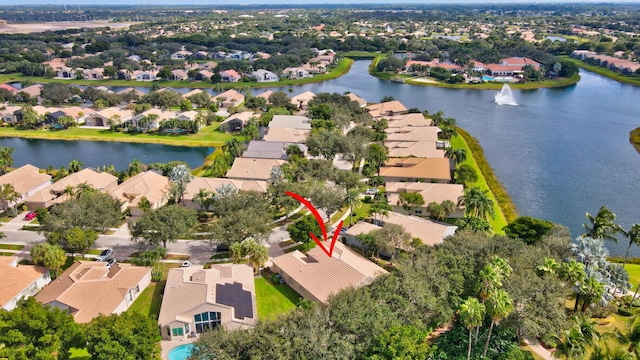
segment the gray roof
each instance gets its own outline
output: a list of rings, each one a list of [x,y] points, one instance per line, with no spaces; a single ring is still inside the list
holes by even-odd
[[[299,144],[270,141],[254,141],[249,142],[247,149],[241,157],[248,158],[280,159],[287,160],[288,158],[286,151],[289,145],[297,145],[305,153],[307,149],[305,145]]]
[[[311,124],[310,119],[303,116],[297,115],[274,115],[272,120],[269,124],[269,127],[282,127],[298,129],[305,130],[311,130]]]

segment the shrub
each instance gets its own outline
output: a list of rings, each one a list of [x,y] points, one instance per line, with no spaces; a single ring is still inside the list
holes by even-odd
[[[159,282],[162,278],[162,273],[159,271],[152,271],[151,276],[151,280],[154,282]]]

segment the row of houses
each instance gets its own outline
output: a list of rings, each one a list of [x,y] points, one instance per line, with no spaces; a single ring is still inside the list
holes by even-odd
[[[580,60],[615,71],[627,75],[635,74],[640,68],[640,63],[633,61],[596,53],[588,50],[576,50],[572,52],[571,56]]]
[[[519,75],[524,72],[523,68],[528,65],[532,66],[536,70],[540,70],[541,63],[525,57],[511,57],[502,59],[496,64],[485,64],[479,61],[474,60],[470,61],[473,65],[470,69],[478,72],[485,73],[491,76],[507,76],[511,77]],[[458,64],[446,61],[440,61],[438,58],[431,61],[422,61],[410,60],[406,62],[404,69],[406,71],[411,72],[413,64],[431,68],[440,67],[451,71],[458,72],[462,71],[466,68]]]

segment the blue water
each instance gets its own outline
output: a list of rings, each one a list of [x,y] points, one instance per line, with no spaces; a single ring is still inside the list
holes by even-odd
[[[168,354],[168,359],[171,360],[185,360],[190,356],[191,352],[192,349],[194,345],[192,344],[184,344],[186,345],[181,345],[170,350]]]
[[[494,79],[494,78],[489,76],[483,75],[482,78],[483,81],[493,81]]]

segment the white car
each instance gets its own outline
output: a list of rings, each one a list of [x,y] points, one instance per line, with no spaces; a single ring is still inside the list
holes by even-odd
[[[374,188],[368,188],[365,192],[365,194],[370,195],[374,195],[378,193],[378,190]]]
[[[115,263],[116,265],[116,259],[114,258],[112,258],[108,260],[105,265],[107,268],[111,268]]]
[[[94,259],[97,261],[106,261],[112,257],[113,255],[113,249],[105,249]]]
[[[189,261],[184,261],[181,265],[181,267],[189,267],[191,266],[191,262]]]

